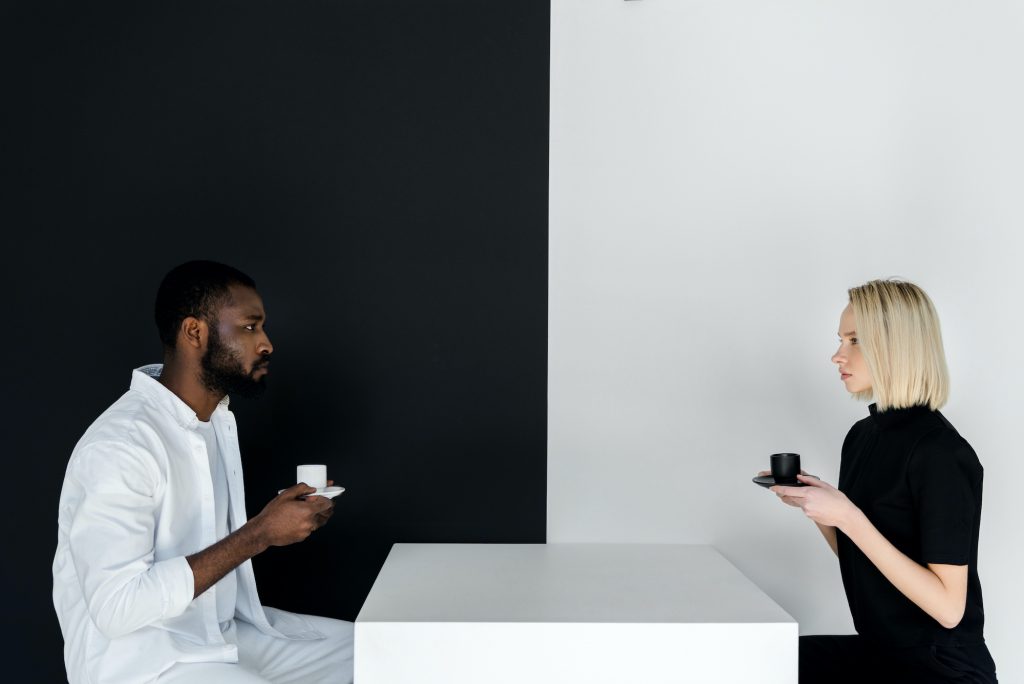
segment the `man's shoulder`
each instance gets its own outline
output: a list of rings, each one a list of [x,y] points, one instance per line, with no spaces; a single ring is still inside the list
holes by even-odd
[[[77,507],[79,501],[89,494],[118,495],[124,488],[156,496],[166,480],[172,464],[173,437],[153,406],[136,391],[129,390],[105,410],[87,429],[74,448],[70,456],[61,495],[61,516]]]
[[[74,451],[77,453],[98,445],[118,445],[127,449],[135,449],[150,450],[164,441],[162,436],[166,431],[166,419],[145,395],[135,390],[129,389],[92,422],[78,442]]]

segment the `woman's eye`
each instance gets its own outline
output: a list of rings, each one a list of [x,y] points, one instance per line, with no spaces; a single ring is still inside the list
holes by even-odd
[[[851,338],[851,344],[855,344],[854,345],[858,344],[858,339],[856,338]]]

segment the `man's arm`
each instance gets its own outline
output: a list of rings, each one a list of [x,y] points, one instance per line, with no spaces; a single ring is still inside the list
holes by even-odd
[[[201,551],[186,557],[193,574],[194,597],[198,597],[236,567],[272,546],[282,546],[304,540],[315,530],[324,525],[333,513],[333,501],[324,497],[314,496],[304,500],[297,498],[316,492],[315,488],[300,483],[283,491],[256,516],[230,535]]]
[[[67,535],[67,546],[57,552],[67,554],[74,567],[91,620],[106,638],[115,639],[159,620],[178,616],[186,610],[193,597],[193,576],[184,555],[156,560],[154,546],[157,515],[157,498],[162,487],[160,474],[149,452],[116,440],[88,444],[72,457],[64,486],[70,508],[61,511]]]
[[[269,545],[281,545],[304,539],[315,527],[325,523],[333,509],[331,501],[319,496],[302,502],[294,498],[316,490],[297,485],[284,491],[238,532],[246,531],[209,547],[211,560],[181,555],[156,561],[154,547],[158,493],[162,487],[160,474],[148,452],[123,442],[111,441],[90,443],[72,459],[65,484],[78,492],[73,509],[62,512],[67,528],[67,546],[63,551],[74,565],[91,620],[106,638],[114,639],[161,620],[182,615],[193,599],[233,568]]]

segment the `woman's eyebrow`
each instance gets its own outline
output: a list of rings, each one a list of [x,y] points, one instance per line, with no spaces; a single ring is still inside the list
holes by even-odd
[[[844,333],[840,333],[840,337],[849,337],[856,336],[856,331],[852,331]]]

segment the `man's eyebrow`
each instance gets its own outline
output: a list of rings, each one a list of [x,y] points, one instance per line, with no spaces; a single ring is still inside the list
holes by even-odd
[[[251,313],[244,316],[243,319],[244,320],[260,321],[264,320],[264,316],[260,314],[256,313]]]

